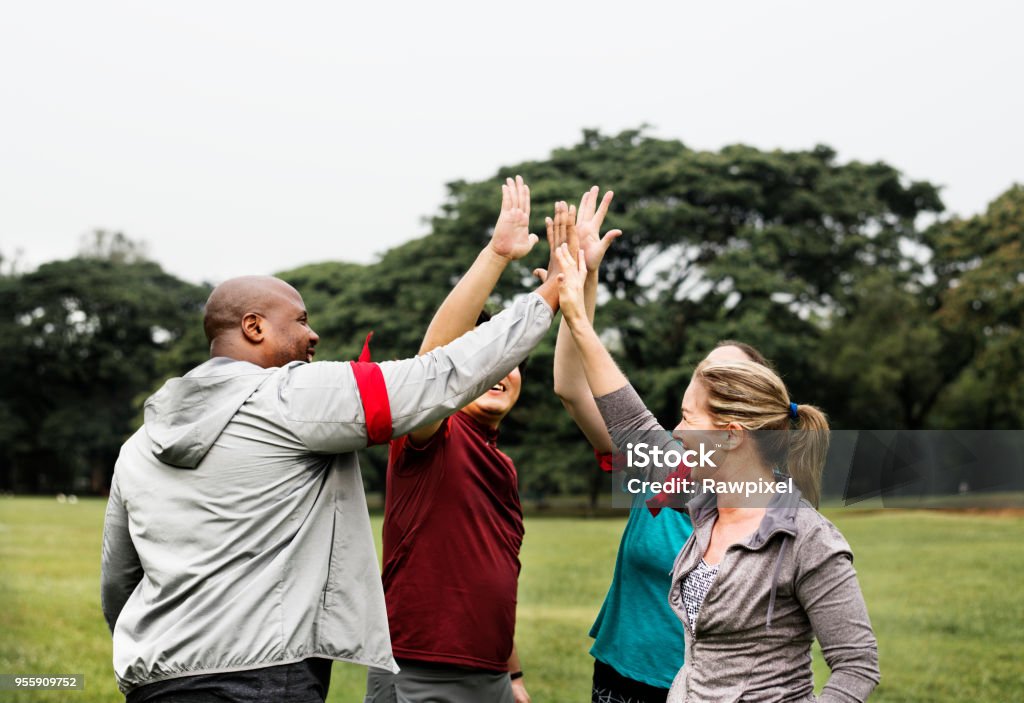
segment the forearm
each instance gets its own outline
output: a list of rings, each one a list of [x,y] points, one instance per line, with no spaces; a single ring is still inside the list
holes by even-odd
[[[143,577],[143,570],[129,533],[127,516],[120,498],[115,475],[105,515],[102,545],[101,574],[101,607],[109,630],[113,633],[116,622],[125,604]]]
[[[628,385],[628,381],[600,340],[589,320],[578,320],[568,319],[568,323],[583,371],[592,396],[597,397],[609,394]]]
[[[517,648],[513,642],[512,651],[508,661],[508,669],[510,674],[514,674],[522,671],[522,667],[517,650]]]
[[[511,681],[511,686],[515,703],[529,703],[531,699],[526,689],[522,669],[517,650],[513,643],[512,653],[508,661],[508,668]]]
[[[598,410],[585,375],[569,326],[564,319],[560,323],[556,345],[554,365],[554,389],[566,410],[594,448],[601,453],[614,452],[614,446]],[[593,322],[596,308],[597,276],[592,272],[587,278],[585,285],[585,303],[588,319]]]
[[[426,332],[419,353],[422,354],[452,341],[474,327],[478,317],[501,275],[507,267],[510,260],[494,252],[489,244],[480,253],[470,268],[449,294],[436,312]]]
[[[519,298],[508,309],[450,343],[414,358],[364,365],[379,368],[380,385],[368,377],[358,381],[355,370],[359,363],[317,362],[288,367],[278,392],[278,400],[283,418],[298,440],[311,451],[319,453],[342,453],[364,448],[370,442],[370,424],[392,437],[401,436],[430,423],[442,420],[473,400],[517,366],[546,334],[552,319],[552,311],[545,300],[532,294]]]
[[[552,312],[545,302],[531,294],[520,299],[490,321],[468,332],[452,342],[413,359],[380,364],[390,401],[394,436],[405,434],[416,428],[444,418],[472,401],[516,367],[546,334],[550,326]]]
[[[820,542],[808,542],[804,544],[805,559],[819,564],[797,581],[796,594],[806,612],[831,672],[818,700],[832,703],[859,703],[866,700],[880,680],[877,644],[849,552],[834,553],[824,558]]]
[[[554,391],[563,401],[576,403],[583,399],[592,397],[568,322],[564,319],[560,322],[556,344],[553,369]],[[586,279],[584,289],[584,301],[588,320],[592,323],[595,317],[597,288],[598,284],[596,272],[590,272]]]
[[[664,429],[645,405],[631,385],[627,384],[617,390],[594,399],[610,436],[614,447],[621,452],[627,451],[630,444],[644,443],[652,447],[658,447],[665,451],[671,448],[679,449],[678,444],[668,431]],[[674,467],[665,462],[651,461],[641,471],[649,481],[663,481]]]

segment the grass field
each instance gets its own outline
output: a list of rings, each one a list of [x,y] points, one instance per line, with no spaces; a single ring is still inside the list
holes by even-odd
[[[826,511],[853,545],[859,577],[879,641],[883,680],[871,701],[962,701],[997,703],[1024,700],[1024,517],[1018,514],[883,511]],[[72,506],[41,498],[0,498],[0,674],[85,674],[85,692],[0,692],[0,701],[95,703],[120,700],[110,667],[110,640],[100,612],[98,593],[100,539],[104,502],[90,498]],[[607,587],[624,519],[529,517],[523,554],[517,639],[531,696],[537,703],[588,701],[591,666],[587,633]],[[364,669],[336,663],[329,700],[336,703],[362,701]],[[820,686],[828,671],[816,654],[815,671]]]

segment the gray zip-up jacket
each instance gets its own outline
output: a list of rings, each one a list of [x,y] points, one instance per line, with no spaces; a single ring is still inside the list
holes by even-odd
[[[146,402],[145,425],[123,445],[116,466],[104,523],[101,596],[104,615],[113,635],[113,663],[120,690],[180,676],[251,669],[322,657],[398,671],[392,655],[380,574],[355,450],[367,446],[366,416],[351,364],[336,362],[297,363],[267,369],[242,361],[216,357],[166,385]],[[452,343],[413,359],[380,363],[395,437],[440,419],[472,401],[517,365],[548,331],[552,310],[537,294],[521,297],[507,310]]]
[[[877,645],[852,563],[851,548],[836,528],[796,491],[775,495],[757,531],[745,542],[729,546],[720,562],[716,579],[704,598],[694,629],[686,615],[681,586],[708,548],[717,513],[714,493],[699,493],[685,505],[694,523],[694,532],[680,551],[673,566],[669,602],[684,626],[685,662],[675,679],[668,698],[670,703],[699,702],[775,703],[797,701],[848,703],[864,701],[879,681]],[[596,400],[616,447],[641,440],[664,447],[675,443],[644,405],[630,385]],[[810,646],[816,636],[832,673],[819,698],[814,698]],[[649,475],[650,480],[663,481],[670,469],[660,469]]]

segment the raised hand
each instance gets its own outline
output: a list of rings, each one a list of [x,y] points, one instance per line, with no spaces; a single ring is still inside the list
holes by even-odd
[[[585,304],[584,284],[588,271],[584,250],[579,249],[575,260],[568,245],[563,243],[556,251],[556,259],[560,269],[556,275],[559,286],[559,303],[563,316],[569,325],[573,326],[581,322],[589,324]]]
[[[564,243],[574,255],[579,249],[579,242],[575,227],[576,214],[575,206],[569,206],[563,201],[555,202],[555,211],[554,218],[546,217],[545,219],[550,255],[548,269],[535,269],[532,274],[539,278],[542,282],[546,281],[549,275],[557,275],[559,268],[557,256],[557,251]]]
[[[521,176],[516,175],[514,182],[511,178],[506,179],[506,184],[502,185],[502,201],[501,210],[489,246],[498,255],[510,260],[515,260],[524,257],[540,239],[529,231],[530,197],[529,188],[524,182]]]
[[[596,185],[582,195],[576,219],[576,229],[579,239],[579,247],[585,254],[588,271],[596,272],[608,249],[613,241],[622,234],[621,230],[615,229],[609,231],[601,238],[600,231],[614,195],[612,191],[606,191],[598,206],[599,189]]]

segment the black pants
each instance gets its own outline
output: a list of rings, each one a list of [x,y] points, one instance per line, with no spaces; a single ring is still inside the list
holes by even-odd
[[[131,691],[126,698],[127,703],[323,703],[328,692],[332,660],[311,658],[296,663],[232,672],[181,677],[145,685]]]
[[[613,668],[596,659],[595,660],[591,703],[665,703],[668,695],[668,689],[659,688],[622,676]]]

